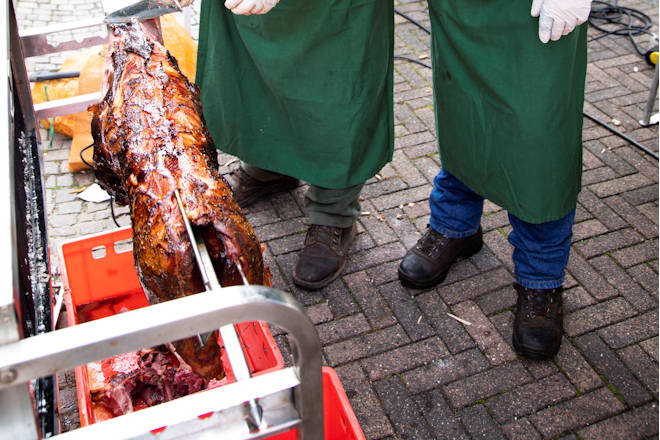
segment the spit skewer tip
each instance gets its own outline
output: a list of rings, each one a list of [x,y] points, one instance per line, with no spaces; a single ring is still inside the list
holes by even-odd
[[[245,285],[249,285],[249,283],[246,276],[241,263],[240,261],[236,261],[236,265],[239,272],[241,276],[243,284]]]

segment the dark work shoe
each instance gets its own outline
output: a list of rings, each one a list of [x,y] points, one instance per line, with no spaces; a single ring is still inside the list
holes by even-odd
[[[351,227],[345,228],[317,225],[311,225],[306,236],[303,249],[299,252],[299,258],[293,273],[293,280],[296,285],[309,290],[318,289],[325,286],[338,277],[344,267],[351,244],[355,236],[356,228],[354,223]]]
[[[418,241],[415,246],[408,251],[399,266],[398,271],[399,277],[404,285],[419,288],[424,288],[436,285],[444,280],[452,264],[460,257],[467,258],[480,250],[483,245],[482,231],[480,227],[473,236],[456,239],[450,238],[436,231],[430,225],[426,232]]]
[[[563,288],[547,289],[529,289],[516,284],[515,289],[518,294],[517,308],[515,316],[512,339],[514,348],[519,355],[535,360],[551,359],[558,351],[561,343],[563,326],[562,297]]]
[[[235,199],[241,208],[245,208],[264,196],[293,189],[297,187],[299,183],[297,179],[284,175],[274,180],[264,182],[253,178],[239,166],[225,177],[231,188]]]

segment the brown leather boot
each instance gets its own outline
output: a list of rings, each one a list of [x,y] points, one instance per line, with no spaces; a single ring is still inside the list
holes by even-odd
[[[300,251],[298,261],[293,273],[293,280],[296,285],[309,290],[318,289],[327,285],[339,276],[345,265],[348,252],[355,236],[356,228],[354,223],[351,227],[345,228],[317,225],[311,225],[305,239],[304,248]]]
[[[452,264],[460,257],[467,258],[480,250],[483,245],[482,232],[481,227],[473,236],[457,239],[450,238],[436,231],[429,226],[426,232],[418,241],[415,246],[408,251],[399,266],[398,271],[399,277],[403,284],[417,288],[424,288],[434,286],[444,280]]]
[[[551,359],[558,351],[561,343],[563,327],[562,294],[563,288],[549,289],[528,289],[515,283],[514,287],[518,294],[517,308],[515,316],[512,341],[516,352],[522,356],[535,360]]]
[[[231,188],[235,199],[241,208],[245,208],[255,202],[259,199],[267,195],[290,190],[298,186],[298,180],[292,177],[284,175],[274,180],[268,181],[261,181],[253,178],[239,166],[225,177]]]

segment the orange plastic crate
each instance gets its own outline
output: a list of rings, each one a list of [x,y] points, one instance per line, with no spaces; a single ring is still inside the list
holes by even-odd
[[[115,230],[87,236],[63,243],[57,249],[69,326],[101,318],[125,311],[148,306],[149,304],[138,280],[131,246],[132,232],[130,226]],[[257,375],[284,368],[284,361],[266,323],[256,321],[240,323],[235,325],[251,373]],[[85,426],[96,422],[88,384],[87,365],[75,368],[76,385],[81,425]],[[224,349],[221,357],[226,376],[220,383],[230,383],[235,380]]]
[[[324,402],[323,401],[324,419],[324,434],[326,440],[365,440],[365,437],[335,370],[329,367],[322,367],[323,392]],[[270,440],[296,440],[296,430],[294,429],[289,431],[266,438]]]
[[[62,243],[57,250],[69,326],[149,305],[138,280],[131,246],[132,232],[130,226],[111,231],[87,236]],[[329,440],[365,440],[364,436],[336,372],[332,368],[323,367],[322,373],[324,402],[325,438]],[[245,354],[249,369],[254,376],[283,368],[284,361],[266,323],[256,321],[236,324],[236,329]],[[77,392],[81,426],[86,426],[96,422],[90,395],[86,365],[75,368]],[[223,349],[222,360],[226,375],[222,383],[230,383],[235,380],[228,360]],[[287,440],[297,438],[295,429],[268,438],[272,440]]]

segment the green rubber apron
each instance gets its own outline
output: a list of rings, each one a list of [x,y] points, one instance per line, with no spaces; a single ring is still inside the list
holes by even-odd
[[[393,0],[283,0],[266,15],[237,16],[228,11],[220,0],[204,0],[202,3],[196,84],[200,87],[205,119],[217,147],[256,167],[292,176],[324,188],[344,188],[362,183],[377,173],[393,156]]]
[[[530,223],[543,223],[561,218],[574,208],[581,183],[582,144],[581,139],[586,59],[586,24],[555,42],[541,43],[538,38],[538,19],[530,16],[531,0],[430,0],[429,4],[433,34],[432,41],[434,91],[438,144],[442,165],[472,190],[506,209],[519,218]]]

